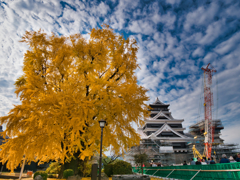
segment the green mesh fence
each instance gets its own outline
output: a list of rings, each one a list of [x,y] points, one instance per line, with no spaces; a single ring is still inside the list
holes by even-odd
[[[178,179],[190,180],[195,174],[194,180],[211,180],[215,179],[234,180],[238,179],[240,180],[240,162],[235,162],[237,163],[214,164],[206,165],[193,165],[177,166],[157,167],[144,167],[144,174],[152,176],[163,177],[173,178]],[[133,166],[133,172],[136,173],[141,173],[141,168],[134,168]]]

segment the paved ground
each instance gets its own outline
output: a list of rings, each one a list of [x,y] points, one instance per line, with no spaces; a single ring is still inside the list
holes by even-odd
[[[15,175],[0,175],[0,179],[3,180],[12,180],[10,179],[14,180],[19,178],[19,175],[15,176],[17,175],[13,176]],[[22,179],[27,180],[33,180],[33,178],[26,177],[22,177]],[[91,178],[89,177],[87,178],[83,178],[80,180],[91,180]],[[163,180],[160,178],[151,178],[151,180]],[[49,178],[47,179],[50,180],[59,180],[61,179]],[[109,178],[109,180],[112,180],[112,178]]]
[[[1,176],[0,174],[0,179],[3,180],[9,180],[14,179],[12,180],[17,179],[20,177],[6,176]],[[33,180],[33,178],[28,178],[24,177],[23,176],[24,180]],[[151,178],[151,180],[161,180],[163,179],[157,178]],[[91,180],[91,178],[83,178],[80,180]],[[52,180],[52,178],[48,178],[48,180]],[[112,180],[112,178],[109,178],[109,180]]]
[[[0,175],[0,179],[19,179],[19,176],[14,176],[10,175],[12,176],[8,175]],[[31,179],[32,180],[32,178],[22,177],[22,179],[26,180]]]

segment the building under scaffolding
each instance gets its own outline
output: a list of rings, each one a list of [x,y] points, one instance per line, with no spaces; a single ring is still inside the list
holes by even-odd
[[[217,161],[221,160],[219,159],[222,158],[222,154],[226,154],[229,159],[230,156],[234,156],[233,157],[237,155],[237,153],[239,153],[240,151],[239,146],[238,144],[230,143],[225,143],[221,144],[213,146],[213,153]]]
[[[213,120],[214,135],[214,139],[212,149],[212,156],[214,156],[218,162],[221,157],[222,157],[222,154],[226,154],[228,156],[227,157],[236,155],[236,153],[240,151],[239,150],[238,144],[225,144],[223,139],[220,138],[221,132],[224,128],[222,124],[221,120],[217,119],[219,120]],[[204,153],[204,142],[205,136],[204,138],[205,126],[205,121],[203,120],[194,124],[189,127],[189,131],[188,136],[193,137],[191,138],[195,137],[195,139],[194,140],[189,142],[188,144],[189,150],[189,154],[193,154],[192,150],[192,146],[195,145],[196,149],[202,154]]]
[[[168,143],[163,143],[162,141],[162,145],[161,145],[153,140],[147,140],[145,141],[141,141],[141,144],[138,146],[133,147],[125,154],[124,159],[126,161],[130,163],[131,163],[132,166],[135,166],[135,164],[133,156],[136,154],[141,154],[145,153],[148,157],[148,163],[156,163],[156,164],[160,163],[163,165],[171,165],[175,163],[175,157],[173,153],[174,153],[172,148],[167,148],[171,145]],[[165,150],[164,148],[165,146]]]
[[[204,138],[205,126],[205,121],[203,120],[201,121],[200,121],[194,124],[189,127],[189,132],[193,137],[197,136],[198,139],[196,140],[203,142],[204,144],[204,140],[205,136]],[[217,119],[219,120],[213,120],[214,135],[214,139],[213,144],[222,144],[224,140],[220,138],[221,133],[220,131],[224,128],[222,124],[221,120]]]

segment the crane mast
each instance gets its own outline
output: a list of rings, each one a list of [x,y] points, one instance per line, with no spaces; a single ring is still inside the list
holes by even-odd
[[[204,145],[205,143],[205,147],[204,151],[207,158],[211,158],[212,144],[214,141],[214,128],[212,118],[212,113],[213,99],[213,95],[211,90],[212,80],[212,73],[215,72],[216,72],[216,70],[212,68],[212,69],[209,68],[210,64],[211,63],[209,63],[206,68],[201,68],[204,72],[204,108],[205,126],[205,131],[204,136],[205,134],[205,140]]]

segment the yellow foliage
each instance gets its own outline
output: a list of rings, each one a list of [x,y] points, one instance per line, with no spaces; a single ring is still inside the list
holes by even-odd
[[[3,163],[7,162],[7,167],[12,169],[18,166],[21,162],[24,154],[27,161],[38,161],[42,162],[53,160],[63,163],[69,160],[77,153],[82,160],[88,157],[99,151],[99,144],[101,131],[98,121],[102,119],[107,120],[107,125],[104,129],[103,147],[105,148],[111,145],[116,153],[125,150],[130,147],[139,143],[140,138],[131,125],[131,121],[141,126],[143,117],[147,115],[147,106],[143,103],[149,99],[145,94],[147,90],[137,84],[137,79],[134,74],[137,67],[137,52],[138,48],[135,39],[126,39],[116,34],[107,25],[101,29],[92,29],[89,42],[79,34],[72,35],[68,37],[53,34],[49,36],[41,31],[35,32],[26,32],[21,41],[29,44],[29,50],[25,53],[24,58],[23,75],[15,82],[16,90],[16,94],[20,97],[21,105],[17,105],[10,111],[8,115],[0,118],[0,124],[6,124],[6,131],[1,134],[11,137],[1,146],[0,157]]]

